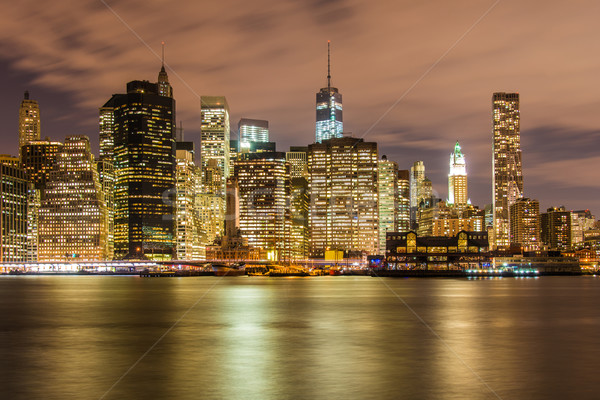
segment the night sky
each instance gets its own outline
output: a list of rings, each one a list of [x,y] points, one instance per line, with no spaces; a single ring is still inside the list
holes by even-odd
[[[137,79],[156,81],[160,66],[161,41],[165,41],[167,69],[177,103],[177,120],[183,122],[186,138],[199,144],[201,95],[226,95],[231,109],[232,132],[240,117],[268,119],[272,138],[283,152],[291,145],[307,145],[315,140],[315,93],[327,83],[327,39],[332,41],[332,82],[343,94],[344,130],[379,144],[379,150],[407,170],[415,160],[423,160],[438,197],[446,198],[449,155],[458,139],[467,158],[470,199],[479,207],[491,202],[492,137],[491,124],[491,98],[494,91],[519,92],[521,96],[521,132],[525,196],[541,200],[541,209],[564,204],[569,209],[589,209],[600,217],[600,61],[598,21],[600,1],[525,1],[513,0],[399,1],[296,0],[210,1],[125,0],[95,1],[57,0],[47,4],[29,0],[5,2],[1,16],[0,67],[3,86],[0,109],[2,153],[17,154],[18,108],[25,89],[41,104],[42,136],[62,141],[66,135],[88,134],[97,153],[98,131],[98,108],[114,93],[124,93],[126,82]]]

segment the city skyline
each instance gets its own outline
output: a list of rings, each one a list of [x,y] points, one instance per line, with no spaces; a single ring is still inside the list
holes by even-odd
[[[2,103],[4,125],[2,143],[10,154],[17,155],[18,142],[16,113],[25,89],[41,105],[41,136],[62,141],[66,135],[85,134],[92,140],[94,153],[98,154],[97,107],[107,98],[121,91],[122,84],[133,79],[153,80],[160,63],[161,41],[165,40],[167,68],[178,104],[177,116],[184,124],[187,139],[197,141],[200,135],[200,107],[197,95],[224,95],[229,100],[233,122],[244,116],[269,120],[271,135],[281,152],[291,145],[307,145],[314,141],[314,93],[326,84],[326,43],[332,40],[333,83],[344,95],[345,130],[379,144],[380,152],[407,170],[415,160],[423,160],[438,196],[446,198],[447,150],[458,139],[469,158],[469,197],[479,207],[491,203],[492,139],[490,95],[498,91],[521,93],[523,170],[526,196],[540,200],[540,209],[563,205],[568,209],[590,208],[594,214],[600,213],[600,200],[595,197],[599,172],[593,167],[600,163],[593,144],[598,141],[600,121],[594,112],[600,101],[593,86],[600,59],[585,44],[594,33],[588,21],[600,7],[590,1],[574,5],[530,3],[524,6],[509,2],[489,3],[462,2],[451,6],[441,3],[418,5],[377,3],[368,7],[339,0],[298,10],[291,2],[260,13],[227,4],[204,7],[201,14],[186,5],[165,11],[160,5],[110,5],[115,13],[105,7],[70,6],[75,22],[69,26],[61,16],[67,3],[25,18],[23,6],[10,5],[4,17],[8,38],[0,63],[4,75],[10,77]],[[214,37],[215,44],[199,40],[217,22],[230,23],[237,29]],[[508,14],[515,28],[507,35],[498,34]],[[169,15],[177,15],[177,26],[155,24]],[[127,23],[154,51],[154,55],[122,22]],[[400,98],[400,102],[370,131],[370,127]],[[194,43],[203,44],[203,52],[193,51]],[[135,19],[139,11],[146,18]],[[433,64],[449,50],[439,64]],[[419,79],[432,66],[431,72]]]

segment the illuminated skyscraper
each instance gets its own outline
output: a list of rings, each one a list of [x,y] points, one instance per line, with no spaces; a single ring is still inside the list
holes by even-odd
[[[178,260],[197,260],[202,259],[204,254],[201,249],[201,231],[199,215],[196,205],[196,197],[201,191],[200,169],[194,162],[194,157],[193,142],[177,142],[176,158],[177,162],[176,171],[176,242],[176,256]]]
[[[214,194],[225,195],[226,180],[230,175],[230,132],[229,109],[225,96],[201,96],[201,164],[204,174],[211,160],[215,160],[214,164],[220,169],[219,181]],[[210,176],[204,175],[205,182],[212,180],[214,177],[214,173]],[[213,186],[213,181],[209,183]]]
[[[410,170],[410,198],[411,220],[411,229],[416,229],[417,223],[418,210],[420,202],[422,198],[422,185],[425,178],[425,167],[423,161],[416,161],[413,165]]]
[[[238,122],[239,141],[244,143],[257,142],[269,142],[269,126],[268,121],[264,120],[260,120],[243,118]]]
[[[40,140],[41,129],[40,124],[40,111],[37,101],[29,99],[29,92],[25,91],[24,98],[21,103],[19,113],[19,153],[20,155],[22,146],[32,141],[36,141]]]
[[[309,213],[311,257],[323,257],[326,250],[337,250],[347,252],[365,252],[369,254],[378,254],[378,151],[377,144],[350,137],[331,139],[308,146],[308,167],[310,194],[311,198]]]
[[[378,162],[378,217],[379,225],[378,229],[379,233],[379,254],[385,254],[386,244],[386,232],[397,232],[397,222],[398,202],[399,198],[398,193],[398,166],[396,162],[390,160],[384,155]]]
[[[77,261],[104,261],[107,256],[107,240],[106,209],[97,171],[88,138],[84,136],[72,136],[67,138],[49,175],[41,202],[39,218],[39,234],[38,255],[39,261],[63,261],[71,259]]]
[[[21,166],[18,158],[5,155],[0,155],[0,214],[1,218],[0,225],[0,262],[21,262],[26,261],[27,253],[27,209],[28,191],[29,185],[26,178],[26,174]]]
[[[330,59],[330,42],[328,42],[328,64],[327,87],[321,88],[316,95],[316,143],[320,143],[324,140],[332,138],[338,138],[342,137],[343,128],[342,105],[342,97],[337,88],[331,86]]]
[[[457,140],[454,151],[450,156],[450,171],[448,177],[448,204],[453,205],[460,208],[466,206],[468,202],[468,195],[466,164],[465,157]]]
[[[283,152],[275,152],[273,153],[249,153],[244,155],[235,163],[234,175],[238,185],[239,195],[239,228],[243,237],[247,239],[250,246],[260,249],[266,254],[269,260],[289,260],[289,245],[290,241],[289,230],[290,217],[289,210],[290,187],[289,168]]]
[[[409,170],[398,170],[398,194],[397,205],[398,209],[396,218],[397,228],[398,232],[405,232],[410,230],[410,187]]]
[[[522,245],[523,251],[535,251],[540,250],[541,243],[540,236],[540,224],[539,201],[526,198],[518,198],[510,207],[510,243]]]
[[[493,94],[493,199],[495,242],[495,247],[507,247],[510,241],[509,208],[517,199],[523,197],[523,182],[520,140],[520,127],[519,94],[499,92]]]
[[[308,174],[307,165],[307,157],[308,147],[296,146],[291,146],[289,152],[286,152],[286,159],[290,165],[290,175],[292,178],[299,177],[303,177],[307,178]]]
[[[144,81],[132,81],[127,84],[127,93],[114,95],[102,108],[113,108],[114,168],[115,178],[114,201],[114,236],[115,258],[147,258],[157,260],[169,260],[174,254],[175,246],[175,100],[171,97],[159,94],[159,84]],[[104,141],[107,154],[110,150],[109,139],[111,123],[107,122],[106,135],[108,142]],[[104,112],[101,108],[101,119]]]

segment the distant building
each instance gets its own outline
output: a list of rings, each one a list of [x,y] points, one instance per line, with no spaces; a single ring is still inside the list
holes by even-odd
[[[290,189],[291,193],[290,202],[290,221],[289,248],[291,261],[305,260],[309,257],[310,247],[309,238],[310,240],[309,229],[309,205],[310,201],[308,181],[306,177],[302,176],[291,176],[290,183]]]
[[[398,170],[398,194],[396,219],[397,217],[397,231],[408,231],[410,228],[410,189],[409,170]]]
[[[311,197],[309,217],[311,257],[322,258],[327,250],[344,251],[347,255],[358,253],[376,254],[378,250],[378,151],[377,144],[373,142],[365,142],[361,139],[348,137],[330,139],[308,146],[308,168],[310,192]]]
[[[201,193],[201,173],[200,169],[194,162],[194,149],[193,142],[177,142],[176,157],[176,256],[177,260],[199,260],[204,258],[205,253],[202,247],[201,236],[200,216],[196,206],[196,196]]]
[[[465,157],[457,140],[454,150],[450,157],[450,171],[448,177],[448,203],[457,207],[465,207],[468,202],[468,190],[467,181],[466,162]]]
[[[23,167],[25,169],[29,182],[33,183],[36,189],[42,190],[45,186],[48,175],[52,168],[56,160],[57,155],[62,148],[62,143],[48,140],[42,141],[38,140],[36,141],[29,141],[21,147],[20,155]]]
[[[539,201],[526,198],[519,198],[510,207],[510,230],[511,244],[517,244],[521,245],[524,251],[537,251],[541,249],[540,231],[540,224]]]
[[[290,239],[289,232],[290,215],[289,210],[290,186],[289,169],[283,152],[273,153],[247,153],[235,163],[234,176],[238,186],[239,194],[239,228],[242,236],[247,239],[249,245],[264,252],[269,260],[278,261],[285,261],[290,259],[289,248]]]
[[[226,181],[230,174],[230,131],[229,108],[225,97],[221,96],[201,96],[201,165],[204,173],[212,160],[211,168],[217,167],[220,171],[218,184],[214,189],[214,194],[225,196]],[[204,182],[211,181],[208,185],[213,185],[213,175],[204,177]]]
[[[596,221],[595,217],[591,214],[590,210],[578,210],[571,212],[572,219],[571,224],[571,238],[572,246],[578,248],[584,246],[585,240],[585,233],[590,230],[594,229]]]
[[[549,250],[567,251],[571,249],[571,213],[562,206],[560,207],[552,207],[547,209],[547,212],[541,214],[541,232],[542,240]]]
[[[499,92],[493,94],[492,104],[493,114],[493,202],[495,237],[495,246],[507,248],[510,242],[509,229],[509,207],[519,198],[523,197],[523,187],[522,160],[520,142],[520,117],[519,94]]]
[[[290,174],[292,178],[302,177],[307,178],[308,174],[307,159],[308,147],[296,146],[291,146],[289,151],[286,154],[286,159],[290,166]]]
[[[21,166],[18,158],[5,155],[0,155],[0,214],[2,218],[0,222],[0,262],[23,262],[27,260],[27,202],[29,185],[26,178],[26,174]]]
[[[102,261],[107,259],[107,238],[106,209],[97,171],[88,138],[84,136],[71,136],[66,138],[65,142],[49,175],[41,202],[39,217],[39,231],[38,258],[40,262],[57,261]]]
[[[24,98],[21,103],[19,111],[19,154],[21,154],[21,148],[30,142],[35,141],[39,141],[41,136],[40,110],[37,101],[30,99],[28,90],[24,94]]]
[[[416,229],[417,223],[417,212],[421,198],[422,184],[425,178],[425,167],[423,161],[416,161],[410,169],[410,197],[411,219],[411,226]]]
[[[165,75],[162,70],[159,74],[159,83],[151,83],[147,81],[134,81],[127,83],[127,94],[116,94],[101,108],[101,159],[105,160],[110,156],[111,146],[110,109],[113,109],[112,130],[114,169],[114,244],[115,258],[166,260],[171,260],[175,253],[175,142],[176,138],[175,125],[175,100],[168,95],[172,92],[165,89]],[[103,169],[105,186],[110,185],[110,177],[107,169]]]
[[[330,44],[328,41],[328,65],[327,86],[321,89],[316,95],[316,133],[315,142],[320,143],[324,140],[342,137],[343,127],[342,104],[342,97],[337,88],[331,86],[330,59]]]
[[[378,201],[379,241],[378,254],[384,254],[386,245],[386,232],[391,231],[398,231],[398,203],[399,199],[398,190],[398,164],[390,160],[384,155],[378,162]]]
[[[264,120],[251,119],[245,118],[241,118],[238,124],[239,140],[244,143],[259,142],[269,142],[269,125],[268,121]]]

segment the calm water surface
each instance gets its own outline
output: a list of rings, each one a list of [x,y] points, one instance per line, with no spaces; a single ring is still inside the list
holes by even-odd
[[[154,278],[95,276],[19,277],[0,276],[0,398],[6,399],[417,399],[600,399],[600,277],[547,277],[532,279],[463,280],[459,279],[384,279],[364,277],[312,277],[308,278],[216,277]]]

